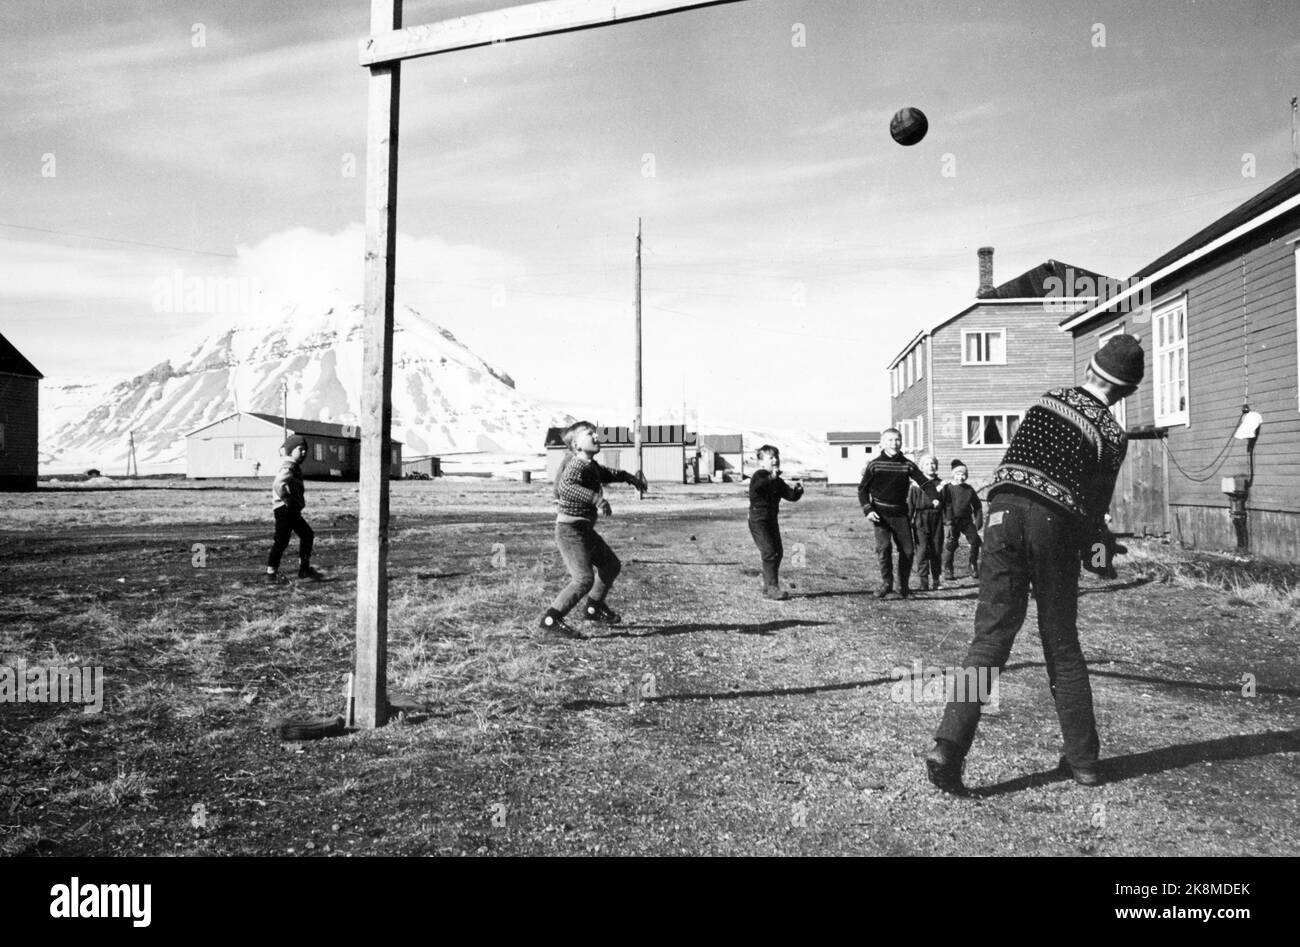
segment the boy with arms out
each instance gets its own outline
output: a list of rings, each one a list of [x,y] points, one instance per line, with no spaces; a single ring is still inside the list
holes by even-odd
[[[916,465],[901,453],[901,434],[896,428],[888,428],[881,434],[881,453],[868,463],[858,488],[858,499],[864,513],[873,525],[881,582],[877,597],[883,600],[893,592],[893,545],[898,547],[899,595],[905,599],[910,593],[909,584],[914,548],[908,513],[909,480],[917,484],[932,507],[938,508],[938,492]]]
[[[601,492],[604,483],[627,482],[643,494],[648,488],[644,478],[624,471],[611,471],[593,460],[601,448],[595,425],[579,420],[564,431],[564,440],[573,456],[564,463],[556,477],[555,492],[558,509],[555,531],[556,542],[572,581],[558,594],[539,622],[541,629],[580,639],[583,635],[565,622],[565,616],[585,596],[583,615],[586,620],[616,625],[622,618],[604,603],[609,589],[621,570],[621,562],[595,529],[598,512],[611,516],[612,510]]]
[[[780,454],[776,447],[764,444],[757,451],[758,469],[751,478],[749,488],[750,509],[748,523],[751,534],[760,552],[764,587],[764,597],[776,600],[787,600],[790,595],[779,587],[779,570],[783,555],[783,546],[778,523],[779,504],[782,499],[795,503],[802,497],[804,490],[802,483],[796,481],[792,487],[780,477]]]

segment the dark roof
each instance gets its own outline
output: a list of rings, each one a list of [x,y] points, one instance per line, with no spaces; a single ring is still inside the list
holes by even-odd
[[[360,440],[360,428],[355,425],[347,425],[303,419],[288,418],[283,420],[283,425],[295,434],[307,436],[330,437],[351,440]],[[282,427],[282,417],[258,412],[245,412],[250,416],[272,423]],[[395,444],[401,444],[401,441],[391,440]]]
[[[1140,279],[1156,272],[1202,246],[1211,242],[1228,233],[1262,213],[1300,193],[1300,169],[1292,171],[1269,187],[1224,215],[1139,270],[1133,277]]]
[[[738,453],[743,452],[743,435],[739,434],[730,435],[712,434],[701,434],[698,439],[701,446],[717,453]]]
[[[0,372],[39,379],[45,377],[0,333]]]
[[[826,436],[827,442],[832,444],[845,442],[854,443],[865,442],[869,443],[879,441],[881,435],[881,431],[863,431],[859,432],[828,432]]]
[[[1117,284],[1119,281],[1084,268],[1051,259],[998,286],[990,296],[981,299],[1045,298],[1049,295],[1073,296],[1080,280],[1087,280],[1094,287],[1105,281]],[[1045,287],[1047,280],[1052,278],[1065,282],[1064,293],[1060,287]],[[1072,272],[1072,279],[1066,278]],[[1090,291],[1085,295],[1095,295]]]
[[[1184,258],[1300,193],[1300,169],[1292,171],[1264,190],[1214,221],[1137,271],[1126,283],[1131,286]],[[1068,325],[1096,307],[1097,311],[1088,322],[1104,314],[1109,307],[1093,305],[1070,313],[1061,322],[1062,327]]]
[[[683,444],[692,445],[696,442],[696,433],[686,432],[683,425],[642,425],[642,445],[666,444],[677,445]],[[597,430],[602,446],[615,447],[629,447],[633,445],[632,428],[628,426],[597,426]],[[563,447],[563,428],[551,427],[547,432],[545,447],[550,448]]]

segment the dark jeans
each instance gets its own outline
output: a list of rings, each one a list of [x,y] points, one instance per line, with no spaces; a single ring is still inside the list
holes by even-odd
[[[880,521],[874,524],[875,544],[882,589],[893,589],[893,561],[892,550],[894,544],[898,546],[898,572],[900,589],[907,589],[911,572],[914,550],[910,521],[905,514],[887,516],[879,513]]]
[[[779,571],[783,556],[783,545],[777,521],[750,519],[749,524],[750,533],[760,552],[764,587],[779,587]]]
[[[597,534],[594,524],[586,521],[574,523],[557,522],[555,532],[556,542],[565,565],[571,577],[569,584],[557,594],[551,607],[561,615],[565,615],[585,596],[597,603],[604,601],[609,589],[621,570],[621,562],[605,541]]]
[[[964,661],[965,668],[1003,668],[1025,618],[1031,589],[1037,606],[1039,628],[1048,676],[1064,741],[1066,758],[1075,767],[1097,761],[1099,750],[1088,671],[1076,631],[1079,569],[1079,528],[1064,513],[1028,497],[1003,493],[996,495],[988,511],[984,560],[980,570],[980,596],[975,618],[975,634]],[[955,743],[963,755],[969,750],[980,719],[981,705],[978,701],[949,702],[936,737]]]
[[[916,564],[918,572],[923,578],[927,575],[937,582],[941,571],[941,561],[944,545],[944,525],[941,512],[919,512],[914,518],[919,555]]]
[[[943,568],[945,572],[951,574],[954,569],[954,557],[958,544],[958,535],[964,535],[970,545],[969,558],[970,569],[973,573],[978,567],[980,551],[982,544],[980,536],[971,519],[966,518],[959,520],[954,520],[948,523],[947,530],[947,538],[944,545],[943,560]]]
[[[268,557],[268,567],[278,570],[284,553],[290,541],[291,532],[299,536],[299,548],[300,570],[309,567],[314,540],[314,532],[303,518],[300,511],[292,511],[286,505],[273,509],[275,528],[273,544]]]

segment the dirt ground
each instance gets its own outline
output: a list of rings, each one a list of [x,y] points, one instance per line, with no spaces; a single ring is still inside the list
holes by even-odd
[[[405,712],[383,729],[309,742],[280,742],[273,724],[290,713],[339,713],[354,651],[356,486],[308,484],[309,510],[327,583],[266,582],[260,574],[271,534],[263,490],[232,485],[0,495],[0,665],[103,666],[106,696],[101,714],[62,704],[0,703],[0,854],[156,854],[436,854],[1293,855],[1300,851],[1300,683],[1293,571],[1181,555],[1157,543],[1135,543],[1115,582],[1083,578],[1079,626],[1090,663],[1108,782],[1089,790],[1054,772],[1061,747],[1032,609],[966,767],[971,798],[945,797],[927,783],[921,763],[943,708],[941,697],[898,684],[902,673],[956,665],[969,641],[977,588],[970,578],[906,601],[874,599],[868,528],[849,489],[816,487],[782,513],[790,602],[762,599],[740,485],[660,488],[640,502],[630,490],[610,489],[615,515],[599,527],[625,564],[610,602],[626,621],[581,641],[545,637],[533,626],[565,575],[553,542],[549,486],[438,481],[392,485],[389,686]]]

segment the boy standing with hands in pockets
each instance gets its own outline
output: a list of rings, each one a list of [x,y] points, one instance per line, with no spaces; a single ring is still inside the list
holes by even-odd
[[[885,600],[893,591],[893,545],[898,547],[899,596],[906,599],[910,594],[909,585],[914,549],[908,505],[909,480],[920,487],[932,508],[937,508],[939,500],[935,486],[916,465],[901,453],[901,434],[896,428],[889,428],[882,433],[880,454],[868,462],[858,489],[858,500],[866,517],[873,525],[881,582],[877,597]]]

